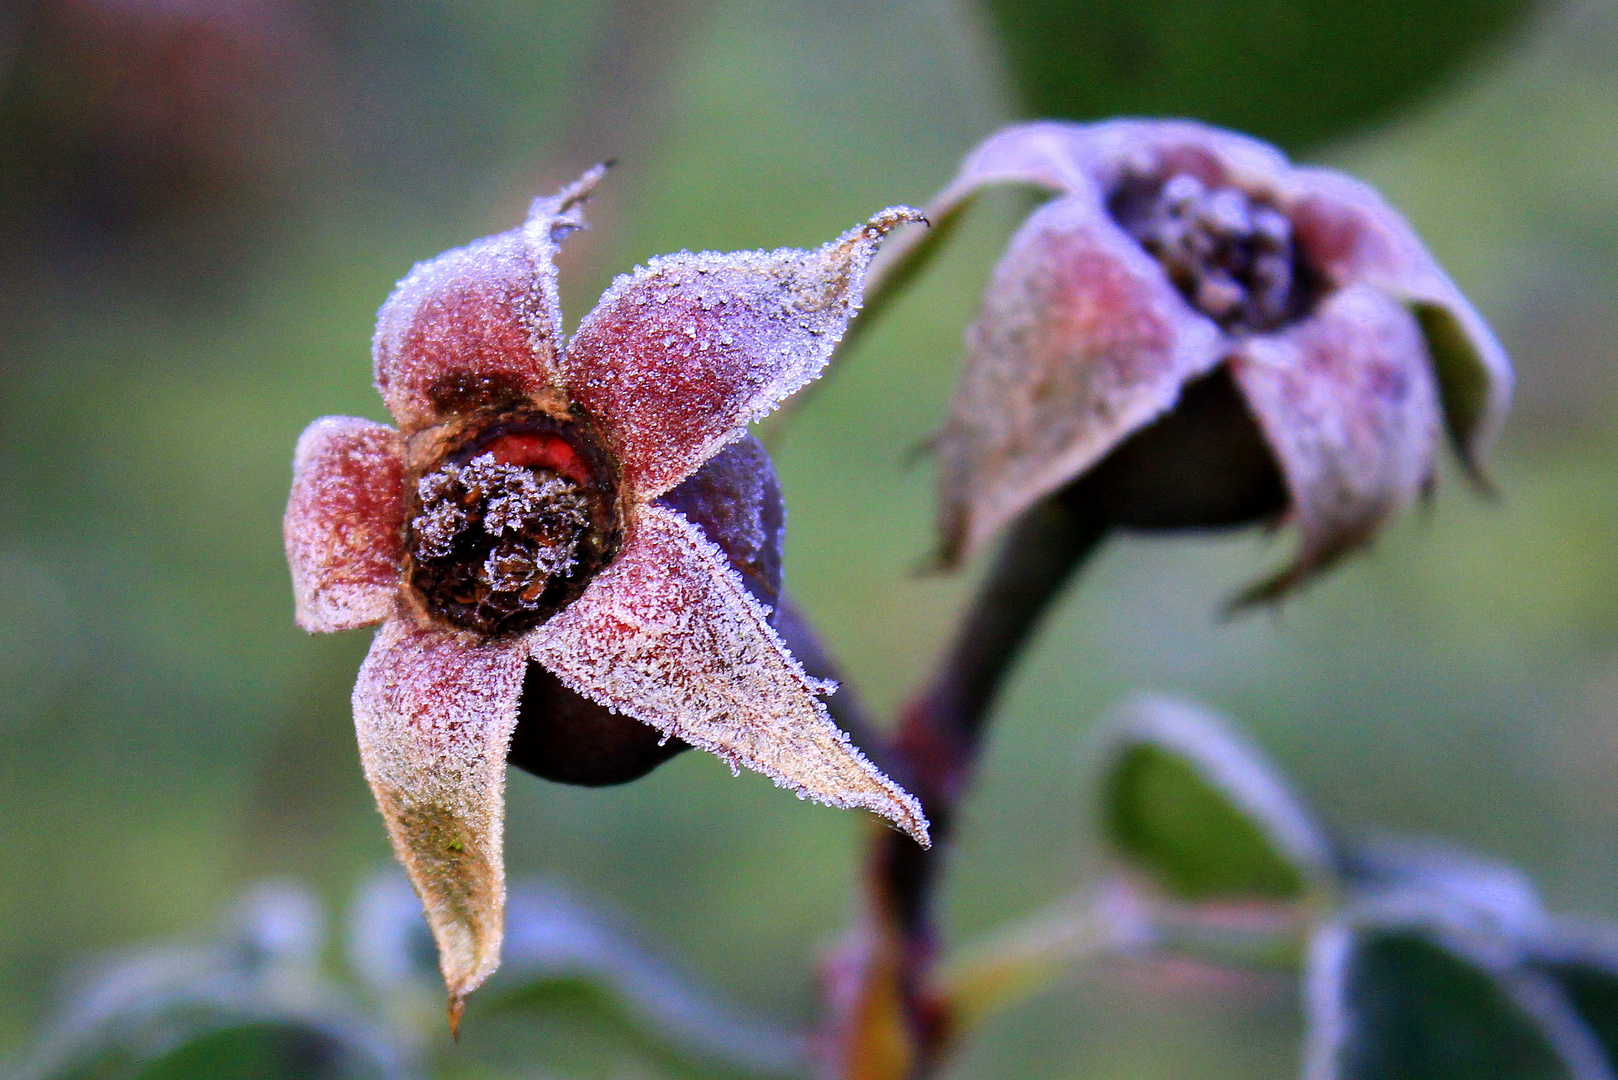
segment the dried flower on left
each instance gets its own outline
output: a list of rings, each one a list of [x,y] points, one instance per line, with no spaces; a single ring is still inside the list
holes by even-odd
[[[916,801],[878,771],[831,721],[817,696],[833,688],[807,676],[772,628],[773,590],[749,586],[750,553],[737,549],[737,529],[710,506],[759,483],[768,461],[745,437],[746,427],[818,374],[859,304],[864,272],[883,234],[920,214],[894,207],[816,250],[668,255],[617,279],[564,346],[554,264],[559,239],[582,225],[580,206],[602,174],[599,167],[556,195],[536,201],[524,225],[417,266],[382,307],[373,346],[376,383],[400,428],[333,416],[314,422],[299,440],[284,531],[301,627],[322,632],[382,623],[353,692],[363,765],[398,855],[409,872],[437,939],[454,1024],[466,997],[498,966],[504,899],[502,847],[504,772],[531,664],[550,682],[546,700],[572,694],[583,711],[607,709],[828,804],[874,810],[926,844],[928,826]]]

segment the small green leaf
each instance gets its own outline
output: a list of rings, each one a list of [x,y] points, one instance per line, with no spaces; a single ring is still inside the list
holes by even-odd
[[[1030,115],[1089,121],[1112,115],[1183,116],[1247,131],[1290,148],[1318,144],[1385,116],[1441,84],[1480,52],[1496,46],[1534,7],[1525,0],[1362,0],[1358,4],[1319,0],[1049,0],[983,0],[1002,42],[1012,79]]]
[[[1187,901],[1297,900],[1331,882],[1332,857],[1324,838],[1260,753],[1217,720],[1189,706],[1161,699],[1144,699],[1134,704],[1114,731],[1102,780],[1102,816],[1107,839],[1126,864],[1143,872],[1168,895]]]
[[[1467,944],[1433,925],[1392,925],[1336,923],[1320,931],[1313,949],[1307,986],[1309,1025],[1306,1076],[1313,1080],[1592,1080],[1611,1077],[1595,1043],[1554,983],[1518,962],[1503,939],[1484,937]]]

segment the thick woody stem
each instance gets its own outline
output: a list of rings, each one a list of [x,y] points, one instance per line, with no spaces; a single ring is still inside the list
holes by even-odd
[[[1013,528],[928,687],[903,712],[890,760],[900,778],[921,801],[931,823],[933,847],[926,851],[902,835],[885,829],[873,840],[866,877],[875,947],[893,962],[867,965],[867,979],[893,978],[897,986],[868,989],[859,999],[896,1001],[910,1046],[903,1071],[912,1079],[929,1075],[948,1039],[951,1023],[944,1005],[931,995],[930,978],[936,954],[936,930],[933,918],[934,887],[949,847],[957,806],[971,783],[987,722],[1000,691],[1033,631],[1070,576],[1093,553],[1106,530],[1105,524],[1059,492],[1027,512]],[[847,1074],[871,1075],[856,1068]]]

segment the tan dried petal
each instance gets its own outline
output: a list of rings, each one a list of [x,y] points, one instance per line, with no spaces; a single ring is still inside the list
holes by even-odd
[[[1370,286],[1354,286],[1331,295],[1310,318],[1281,333],[1251,338],[1236,349],[1229,363],[1234,376],[1279,463],[1292,497],[1291,515],[1300,529],[1300,550],[1291,568],[1247,593],[1243,601],[1259,601],[1275,597],[1368,540],[1388,517],[1411,504],[1431,480],[1442,422],[1434,383],[1417,320],[1405,307]]]
[[[603,422],[622,465],[625,487],[643,499],[671,489],[752,423],[819,374],[859,305],[865,270],[882,236],[900,222],[920,219],[916,210],[892,207],[817,250],[681,254],[660,257],[616,280],[582,323],[562,362],[568,394]]]
[[[418,625],[403,612],[382,626],[360,671],[352,700],[362,762],[394,847],[424,905],[437,944],[454,1023],[465,997],[498,967],[504,917],[503,835],[505,759],[516,717],[526,658],[522,639],[492,642],[461,631]]]
[[[296,624],[311,632],[343,630],[379,622],[391,613],[399,584],[404,518],[402,439],[393,429],[356,417],[326,417],[313,422],[299,438],[294,459],[292,489],[283,524],[284,541],[293,583]]]
[[[968,360],[939,443],[942,555],[947,563],[957,562],[1013,517],[1092,466],[1124,438],[1173,406],[1184,383],[1215,367],[1225,344],[1215,324],[1191,312],[1155,261],[1113,223],[1094,198],[1060,197],[1035,211],[1013,239],[988,288],[982,310],[968,334]]]
[[[1490,328],[1433,258],[1406,220],[1370,187],[1340,173],[1322,169],[1294,169],[1285,181],[1295,237],[1309,260],[1335,285],[1368,284],[1409,305],[1420,323],[1441,390],[1447,428],[1465,465],[1479,476],[1483,458],[1500,431],[1510,404],[1515,379],[1508,357]]]
[[[376,385],[401,428],[408,434],[453,415],[537,392],[554,383],[562,330],[554,261],[561,236],[583,225],[577,209],[604,171],[599,166],[558,194],[535,202],[524,225],[418,264],[399,284],[379,312],[373,347]]]
[[[711,752],[733,766],[747,766],[816,801],[840,807],[865,807],[887,818],[926,845],[928,825],[917,801],[880,773],[832,722],[816,695],[829,687],[808,677],[768,624],[766,611],[750,595],[722,552],[677,512],[650,503],[641,507],[618,559],[571,605],[528,636],[534,657],[574,692]]]

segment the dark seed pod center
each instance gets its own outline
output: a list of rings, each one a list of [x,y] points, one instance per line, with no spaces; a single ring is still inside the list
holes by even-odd
[[[1137,175],[1127,178],[1110,200],[1110,210],[1123,228],[1163,265],[1171,280],[1192,306],[1229,331],[1269,331],[1304,314],[1311,303],[1309,276],[1298,255],[1290,221],[1273,203],[1234,186],[1209,184],[1183,171],[1161,181]]]
[[[502,417],[440,458],[415,484],[416,509],[410,520],[407,539],[412,582],[431,612],[456,626],[488,635],[518,633],[538,626],[575,597],[616,552],[619,528],[613,488],[589,442],[547,413]]]

